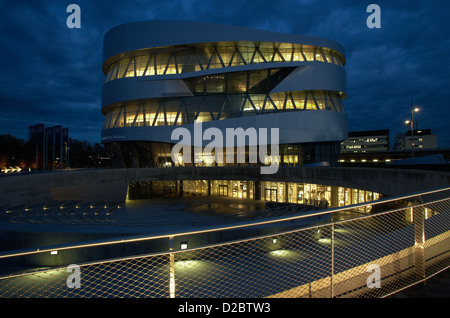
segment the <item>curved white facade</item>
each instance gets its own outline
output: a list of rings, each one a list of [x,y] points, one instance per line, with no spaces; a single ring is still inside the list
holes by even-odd
[[[168,21],[150,21],[122,25],[112,29],[105,35],[103,65],[105,77],[102,93],[102,111],[106,117],[102,133],[102,142],[110,148],[119,166],[156,166],[170,162],[170,150],[176,142],[170,138],[174,128],[185,127],[193,133],[194,122],[201,122],[204,129],[217,128],[224,132],[228,128],[279,128],[280,163],[297,165],[321,161],[335,162],[340,142],[347,138],[347,121],[343,106],[346,89],[345,57],[343,48],[336,42],[320,38],[271,32],[238,27],[190,22]]]

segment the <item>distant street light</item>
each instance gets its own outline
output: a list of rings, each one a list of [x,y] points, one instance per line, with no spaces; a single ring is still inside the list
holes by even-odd
[[[418,112],[421,110],[417,107],[414,107],[413,109],[412,100],[412,96],[411,98],[411,120],[407,120],[406,119],[405,124],[409,125],[410,123],[411,137],[411,142],[412,156],[414,159],[414,145],[415,147],[414,140],[414,113]]]

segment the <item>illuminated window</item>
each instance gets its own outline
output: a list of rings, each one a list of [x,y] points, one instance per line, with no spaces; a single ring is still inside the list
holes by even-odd
[[[334,64],[344,66],[344,59],[341,54],[333,50],[326,48],[322,48],[305,45],[281,43],[261,42],[257,45],[253,42],[241,42],[237,44],[229,42],[223,42],[217,47],[210,43],[194,45],[185,49],[171,53],[161,53],[161,48],[156,52],[150,48],[145,52],[140,50],[139,55],[128,58],[121,59],[111,64],[105,77],[105,81],[109,81],[126,77],[180,74],[207,69],[213,69],[260,63],[293,62],[316,61]]]
[[[326,110],[341,111],[341,108],[336,106],[342,103],[340,95],[336,93],[323,91],[298,91],[268,94],[243,94],[239,96],[235,95],[232,100],[224,94],[194,97],[187,99],[183,98],[165,102],[151,101],[138,104],[122,105],[108,112],[105,117],[104,129],[127,127],[162,126],[167,125],[181,125],[192,122],[196,119],[202,122],[259,114],[287,111],[318,110]],[[347,145],[348,149],[363,147],[359,144]]]

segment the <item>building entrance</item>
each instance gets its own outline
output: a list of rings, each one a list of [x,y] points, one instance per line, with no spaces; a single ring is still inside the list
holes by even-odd
[[[228,196],[228,185],[219,185],[219,196]]]
[[[270,188],[266,188],[265,191],[265,201],[268,201],[277,202],[277,189]]]

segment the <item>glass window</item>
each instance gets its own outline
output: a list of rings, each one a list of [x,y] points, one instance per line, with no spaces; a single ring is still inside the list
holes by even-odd
[[[314,61],[315,59],[315,57],[314,48],[310,47],[305,47],[302,51],[304,58],[305,56],[306,61]]]
[[[115,119],[114,117],[114,122],[113,126],[114,128],[119,127],[124,127],[124,113],[122,108],[120,108],[116,114]]]
[[[154,123],[154,126],[165,126],[166,124],[165,118],[164,114],[165,115],[163,111],[160,111],[156,116]]]
[[[159,52],[155,53],[149,48],[146,54],[141,51],[134,57],[122,59],[112,64],[109,69],[105,77],[105,81],[109,81],[125,77],[179,74],[189,72],[226,67],[230,67],[254,63],[319,61],[343,66],[344,57],[337,52],[328,48],[321,48],[308,45],[282,43],[260,42],[256,44],[248,41],[239,43],[225,42],[218,46],[209,43],[194,45],[181,50],[170,53]]]
[[[267,95],[265,101],[264,108],[264,112],[268,112],[277,110],[271,97],[269,96],[271,95]]]
[[[137,114],[138,106],[134,105],[131,105],[124,108],[125,118],[125,125],[126,127],[130,127],[133,126]]]
[[[265,95],[251,95],[249,96],[251,99],[253,104],[257,111],[259,111],[263,110],[265,101],[266,100]]]
[[[236,47],[234,52],[230,59],[230,62],[229,66],[236,66],[245,65],[246,63],[239,48]]]
[[[313,94],[309,94],[307,99],[306,102],[306,108],[304,109],[309,110],[317,110],[317,107],[313,97]]]
[[[169,58],[168,62],[167,67],[164,74],[178,74],[178,67],[176,61],[175,55],[171,55]]]
[[[124,77],[126,71],[127,71],[129,63],[130,63],[130,59],[123,59],[119,61],[118,67],[118,71],[117,78],[119,79]]]
[[[134,124],[135,127],[140,127],[144,126],[144,109],[143,105],[139,105],[138,112],[137,112]]]
[[[322,94],[314,94],[315,101],[317,106],[319,110],[325,110],[326,108],[326,97]]]
[[[218,47],[217,49],[222,61],[226,67],[230,66],[230,63],[233,56],[235,52],[235,47],[230,46],[226,46],[224,47]]]
[[[145,72],[150,56],[139,56],[135,58],[136,72],[136,76],[143,76]]]
[[[342,98],[338,93],[325,91],[301,91],[265,94],[249,94],[245,93],[227,95],[223,94],[198,96],[177,99],[170,101],[160,102],[156,101],[146,102],[142,104],[137,103],[115,108],[105,115],[104,129],[123,127],[133,127],[171,125],[182,125],[188,123],[192,123],[197,116],[197,120],[204,122],[215,120],[283,111],[316,110],[325,110],[342,111]],[[212,81],[206,84],[201,84],[210,92],[222,92],[224,81],[219,80],[216,82]],[[295,159],[287,158],[289,163],[297,163]],[[317,155],[321,155],[322,151],[320,150]]]
[[[160,54],[155,57],[156,69],[156,75],[161,75],[165,74],[165,73],[169,59],[170,56],[167,54]]]
[[[145,72],[145,76],[151,76],[156,75],[155,57],[154,56],[150,56],[148,61],[147,68]]]
[[[147,126],[153,126],[155,118],[155,113],[145,113],[145,122]]]
[[[132,58],[129,63],[125,72],[125,77],[134,77],[136,76],[135,69],[135,60],[136,59]]]
[[[208,112],[202,111],[203,112],[199,112],[197,118],[195,119],[199,122],[205,122],[210,121],[212,120],[211,115],[209,111]]]
[[[104,126],[103,124],[103,129],[107,129],[112,128],[111,126],[112,112],[109,112],[105,117]]]
[[[277,109],[284,109],[285,95],[285,93],[274,93],[270,95],[272,100],[274,104]]]

